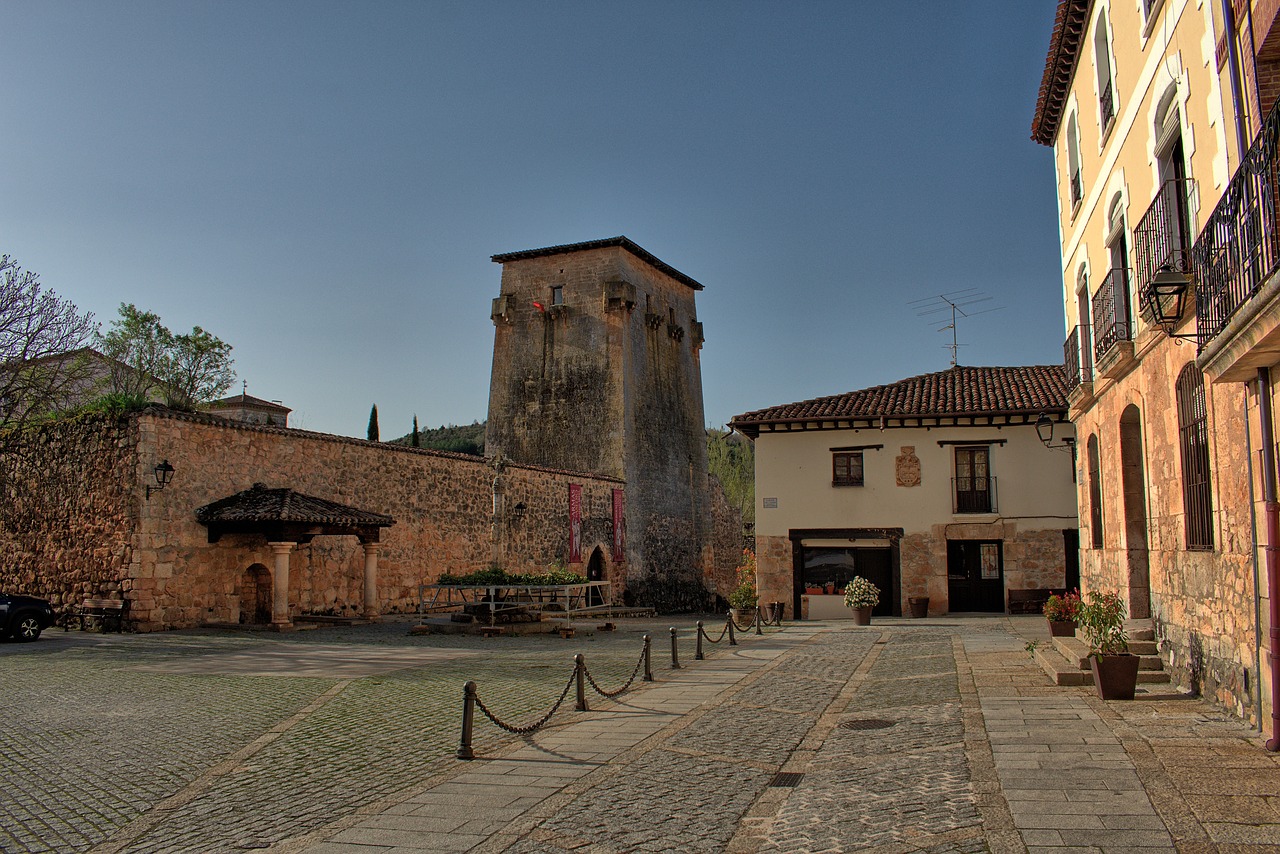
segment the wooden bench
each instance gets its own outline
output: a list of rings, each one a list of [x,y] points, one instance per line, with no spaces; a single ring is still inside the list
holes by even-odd
[[[85,599],[79,610],[80,629],[85,630],[87,618],[97,618],[103,631],[107,631],[109,626],[113,624],[115,632],[122,633],[126,613],[128,609],[128,601],[109,599]]]
[[[1066,590],[1048,588],[1026,589],[1012,589],[1008,589],[1008,610],[1010,614],[1037,614],[1042,613],[1044,605],[1050,595],[1056,594],[1062,595]]]

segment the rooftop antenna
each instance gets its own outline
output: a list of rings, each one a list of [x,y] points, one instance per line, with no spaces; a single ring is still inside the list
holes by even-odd
[[[916,316],[930,318],[931,323],[943,319],[950,313],[950,322],[938,328],[938,332],[952,330],[952,343],[943,347],[951,351],[950,367],[956,367],[958,363],[958,348],[963,345],[958,342],[957,317],[967,318],[1000,310],[1003,306],[974,309],[976,307],[993,299],[977,288],[969,288],[911,301],[909,305],[916,309]]]

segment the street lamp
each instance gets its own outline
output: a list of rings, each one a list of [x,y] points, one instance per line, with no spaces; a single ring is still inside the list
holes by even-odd
[[[154,467],[154,474],[157,484],[156,486],[147,485],[146,490],[146,498],[148,501],[152,492],[163,490],[171,481],[175,470],[167,459],[166,459]]]

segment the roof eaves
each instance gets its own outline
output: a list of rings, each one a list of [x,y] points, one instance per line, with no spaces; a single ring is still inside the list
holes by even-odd
[[[579,243],[559,245],[494,255],[490,257],[493,262],[503,264],[508,262],[575,252],[615,247],[624,249],[651,266],[695,290],[704,290],[703,285],[670,265],[664,262],[624,236],[615,237]]]
[[[1055,21],[1031,128],[1031,140],[1050,147],[1056,136],[1082,45],[1084,29],[1092,6],[1092,0],[1059,0]]]

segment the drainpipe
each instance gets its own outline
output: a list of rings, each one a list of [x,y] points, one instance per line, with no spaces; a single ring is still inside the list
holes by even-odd
[[[1269,369],[1261,366],[1257,371],[1260,412],[1260,430],[1261,436],[1263,496],[1265,504],[1265,560],[1268,582],[1269,614],[1270,618],[1269,634],[1270,638],[1269,653],[1271,669],[1272,736],[1266,743],[1266,750],[1273,752],[1280,752],[1280,504],[1277,500],[1277,471],[1271,405],[1272,390]]]
[[[1222,6],[1229,58],[1231,88],[1237,136],[1237,149],[1241,164],[1249,147],[1249,139],[1246,135],[1245,117],[1242,108],[1242,101],[1240,77],[1242,73],[1237,46],[1237,29],[1232,0],[1222,0]]]

